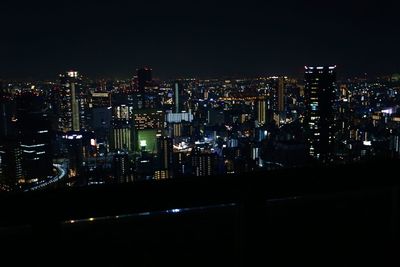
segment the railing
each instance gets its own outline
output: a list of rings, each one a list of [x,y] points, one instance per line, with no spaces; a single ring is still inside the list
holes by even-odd
[[[180,260],[167,257],[180,257],[190,262],[192,257],[204,257],[187,265],[215,263],[246,266],[257,266],[277,259],[278,266],[299,266],[334,262],[338,265],[349,252],[356,266],[363,262],[369,262],[374,252],[385,249],[375,260],[382,262],[396,258],[390,249],[397,248],[399,224],[399,181],[396,175],[399,161],[374,161],[366,164],[359,164],[274,171],[249,175],[184,179],[121,185],[100,186],[18,194],[8,194],[0,196],[0,236],[14,240],[19,233],[29,233],[20,240],[30,243],[38,237],[49,236],[47,241],[69,246],[71,242],[84,249],[90,249],[79,243],[89,242],[91,246],[119,242],[123,244],[122,248],[110,249],[112,256],[126,258],[118,253],[120,249],[130,251],[139,258],[147,253],[150,261],[156,266],[162,263],[175,263]],[[147,237],[156,244],[151,251],[143,252],[140,243],[147,244]],[[75,231],[80,233],[73,242],[67,237]],[[334,255],[338,258],[316,260],[317,256],[329,257]],[[115,232],[120,235],[115,238],[110,237]],[[354,253],[361,248],[365,253]],[[125,235],[134,241],[130,244]],[[91,233],[90,238],[85,235],[86,231]],[[305,244],[309,241],[314,242],[311,246]],[[216,252],[221,245],[220,255]],[[134,233],[130,225],[135,228]]]

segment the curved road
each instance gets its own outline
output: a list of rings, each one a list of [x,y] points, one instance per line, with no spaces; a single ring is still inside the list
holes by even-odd
[[[61,180],[65,177],[67,173],[62,164],[53,164],[54,167],[58,170],[58,174],[52,178],[46,179],[36,184],[29,188],[24,190],[24,192],[37,190],[42,189]]]

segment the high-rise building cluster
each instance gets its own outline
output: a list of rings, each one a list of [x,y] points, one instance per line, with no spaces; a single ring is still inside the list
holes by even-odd
[[[391,76],[370,78],[364,76],[351,79],[340,80],[336,73],[336,66],[305,66],[304,77],[299,79],[286,76],[224,79],[184,79],[163,81],[156,79],[151,68],[139,68],[130,80],[92,80],[75,70],[65,72],[53,81],[23,82],[1,81],[0,86],[0,190],[37,190],[50,186],[83,186],[95,184],[120,183],[188,177],[226,175],[261,170],[268,170],[314,164],[343,163],[357,161],[376,156],[400,157],[400,82]]]

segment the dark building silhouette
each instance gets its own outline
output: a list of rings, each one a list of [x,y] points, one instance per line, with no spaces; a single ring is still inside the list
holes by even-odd
[[[110,107],[112,106],[111,101],[111,94],[107,92],[95,92],[91,93],[91,102],[89,106],[92,108],[99,108],[106,107]]]
[[[8,191],[14,189],[18,182],[22,177],[23,173],[22,172],[22,166],[21,149],[16,139],[14,138],[2,138],[0,142],[0,191]]]
[[[278,80],[278,88],[277,92],[278,98],[277,96],[278,102],[278,111],[280,115],[285,112],[286,108],[286,98],[285,81],[285,77],[279,77]]]
[[[64,137],[66,140],[67,147],[68,151],[69,169],[69,176],[71,177],[75,177],[80,175],[82,171],[84,155],[84,151],[83,136],[81,132],[77,132],[69,131]]]
[[[50,136],[51,123],[45,111],[45,105],[43,97],[28,93],[22,95],[17,98],[17,116],[18,120],[17,124],[18,134],[18,140],[20,144],[22,160],[23,179],[28,183],[44,179],[51,175],[52,175],[52,160],[50,143],[51,145],[51,134]]]
[[[215,154],[212,153],[208,151],[203,151],[200,149],[195,149],[192,153],[191,157],[192,161],[192,173],[193,175],[198,177],[205,176],[211,176],[215,174]]]
[[[113,175],[117,182],[118,183],[119,183],[133,182],[132,165],[130,161],[128,153],[119,151],[113,156],[113,162],[112,166],[113,170]]]
[[[136,160],[135,171],[136,176],[135,178],[140,181],[147,180],[152,180],[154,176],[156,169],[156,162],[154,161],[154,157],[149,153],[145,151],[142,151],[140,157]]]
[[[173,171],[174,169],[174,177],[182,177],[191,175],[191,164],[190,160],[191,160],[190,154],[186,151],[177,151],[179,152],[174,152],[173,157],[174,166]]]
[[[140,93],[144,93],[145,89],[145,88],[148,84],[148,83],[152,81],[152,69],[145,67],[147,68],[142,68],[137,70],[138,88]]]
[[[15,101],[11,98],[11,95],[4,92],[0,89],[0,138],[4,138],[12,136],[15,136],[16,132],[16,125],[15,121],[16,109]]]
[[[336,66],[315,67],[305,66],[305,98],[306,110],[305,125],[307,132],[307,140],[310,156],[323,161],[328,161],[333,152],[334,126],[333,127],[334,122],[333,103],[335,99],[336,75]]]

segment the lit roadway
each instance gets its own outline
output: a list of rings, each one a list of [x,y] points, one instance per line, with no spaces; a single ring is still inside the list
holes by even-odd
[[[24,190],[24,192],[37,190],[42,189],[55,183],[63,179],[66,175],[67,174],[66,171],[65,167],[61,164],[53,164],[53,165],[57,170],[57,175],[53,177],[46,179],[37,183],[36,183],[29,188]]]

